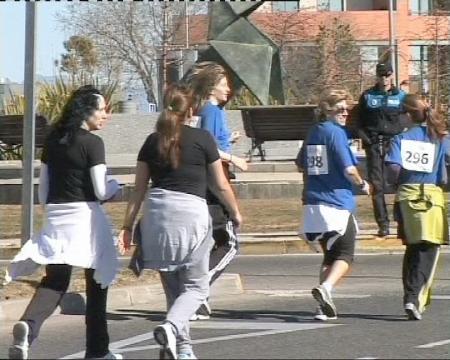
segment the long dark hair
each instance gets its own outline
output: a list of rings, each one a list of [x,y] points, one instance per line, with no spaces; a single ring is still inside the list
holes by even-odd
[[[223,78],[227,78],[229,85],[231,91],[233,87],[228,71],[223,66],[215,62],[205,61],[193,65],[182,78],[181,83],[192,90],[194,99],[193,104],[194,115],[202,108],[215,88]],[[231,98],[232,94],[228,97]]]
[[[102,95],[100,91],[91,85],[85,85],[74,91],[69,98],[63,108],[61,116],[59,120],[55,124],[51,135],[56,136],[60,143],[65,144],[70,144],[73,139],[74,135],[82,125],[85,120],[86,122],[94,112],[99,109],[99,100]]]
[[[162,161],[170,164],[174,168],[178,168],[180,157],[180,137],[181,127],[189,115],[189,111],[192,107],[193,98],[192,93],[186,86],[175,84],[177,85],[172,85],[166,90],[163,102],[164,108],[158,118],[156,125],[156,131],[158,134],[158,148],[160,157]]]
[[[404,106],[406,110],[410,115],[413,122],[417,123],[421,123],[426,122],[427,126],[427,130],[428,134],[431,139],[440,140],[445,137],[448,133],[448,125],[446,121],[443,116],[433,109],[429,104],[422,100],[420,96],[416,94],[409,94],[405,96],[404,102]]]

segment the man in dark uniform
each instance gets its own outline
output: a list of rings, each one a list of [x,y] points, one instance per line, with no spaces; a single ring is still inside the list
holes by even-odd
[[[393,136],[398,134],[403,131],[405,125],[400,116],[404,112],[402,103],[406,93],[393,85],[392,80],[393,69],[391,65],[387,63],[379,63],[376,67],[376,72],[377,80],[375,86],[363,92],[359,100],[359,114],[358,135],[362,140],[366,155],[368,177],[373,187],[372,199],[374,214],[378,227],[378,236],[383,237],[389,235],[389,220],[384,195],[385,190],[384,171],[384,159],[387,148]]]

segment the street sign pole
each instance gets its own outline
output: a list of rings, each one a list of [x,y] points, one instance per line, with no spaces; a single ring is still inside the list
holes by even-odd
[[[33,216],[34,194],[34,188],[33,181],[34,177],[35,133],[35,62],[36,18],[36,2],[26,2],[25,47],[24,87],[25,106],[23,124],[23,159],[22,163],[23,167],[22,190],[22,224],[21,239],[22,245],[30,238],[33,232]]]

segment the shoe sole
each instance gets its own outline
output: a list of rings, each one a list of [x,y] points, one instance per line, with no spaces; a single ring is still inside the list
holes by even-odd
[[[336,309],[333,304],[325,300],[325,298],[321,291],[317,288],[313,288],[311,292],[314,298],[322,307],[324,314],[329,318],[333,318],[337,316]]]
[[[209,320],[210,318],[210,316],[204,315],[196,315],[192,316],[189,320],[190,321],[196,321]]]
[[[160,351],[160,359],[166,359],[175,360],[176,356],[167,345],[168,341],[167,334],[164,328],[162,328],[158,330],[155,330],[154,335],[155,340],[157,343],[163,347]]]
[[[329,317],[325,315],[316,315],[315,317],[314,315],[314,320],[323,322],[337,320],[337,317]]]

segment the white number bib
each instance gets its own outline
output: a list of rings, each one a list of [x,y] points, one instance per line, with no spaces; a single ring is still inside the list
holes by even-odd
[[[324,175],[328,174],[328,163],[326,145],[307,145],[307,157],[308,175]]]
[[[432,173],[433,169],[434,162],[435,156],[435,144],[430,143],[421,141],[409,140],[401,140],[401,151],[402,165],[404,169],[428,173]]]

